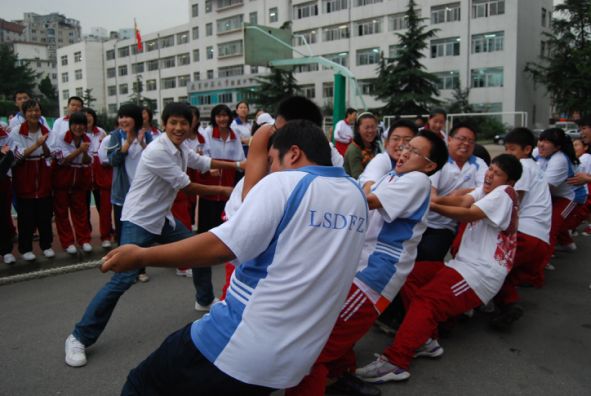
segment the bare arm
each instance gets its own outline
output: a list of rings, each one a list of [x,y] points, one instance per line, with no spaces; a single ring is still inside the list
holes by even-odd
[[[486,214],[477,206],[473,205],[468,208],[452,206],[443,205],[435,203],[431,203],[430,209],[444,216],[463,222],[471,222],[479,220],[486,218]]]
[[[367,181],[363,186],[363,190],[367,197],[368,194],[369,196],[372,186],[376,183],[372,181]]]
[[[371,193],[366,195],[367,200],[369,209],[375,209],[382,208],[382,204],[379,199],[375,194]]]
[[[578,173],[574,176],[567,179],[567,183],[571,185],[583,185],[581,184],[591,183],[591,174],[582,173]]]
[[[216,195],[221,194],[229,197],[233,189],[232,187],[223,186],[215,185],[207,185],[195,183],[191,183],[181,190],[190,195],[200,195],[198,196]]]
[[[265,125],[258,130],[252,140],[249,150],[245,175],[244,180],[244,185],[242,195],[242,199],[244,200],[247,194],[254,186],[257,183],[268,174],[268,141],[275,132],[275,125]]]
[[[211,164],[211,169],[228,169],[241,170],[246,168],[246,161],[238,162],[240,161],[232,161],[232,162],[216,160],[212,159]]]
[[[459,196],[440,196],[432,197],[431,202],[437,204],[449,206],[454,206],[458,207],[469,208],[474,202],[474,198],[469,195],[463,195]]]
[[[100,268],[102,272],[112,271],[117,272],[123,272],[147,266],[170,267],[186,266],[197,267],[202,267],[214,265],[230,261],[235,258],[231,250],[218,238],[211,231],[176,242],[147,248],[142,248],[135,245],[125,245],[113,250],[106,255]]]

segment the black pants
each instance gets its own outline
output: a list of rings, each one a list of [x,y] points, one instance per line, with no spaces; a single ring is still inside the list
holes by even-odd
[[[123,206],[122,206],[114,204],[112,205],[114,213],[115,231],[115,239],[118,245],[120,244],[121,232],[121,220],[122,210]]]
[[[51,248],[53,238],[51,220],[52,222],[53,209],[51,197],[33,199],[17,198],[18,218],[18,228],[19,250],[21,254],[32,251],[33,232],[37,229],[39,232],[39,241],[41,249],[44,250]]]
[[[228,396],[232,395],[247,396],[269,395],[274,389],[244,383],[229,376],[221,371],[204,357],[195,346],[190,335],[191,323],[182,329],[168,336],[161,346],[137,367],[130,371],[122,391],[121,396],[141,395],[145,396],[168,395],[181,396],[185,395]]]
[[[11,217],[11,196],[10,192],[0,192],[0,256],[11,253],[13,249],[13,245],[14,229],[11,225],[12,220]]]
[[[455,232],[448,229],[441,229],[427,228],[422,237],[417,249],[417,256],[416,261],[443,261],[455,237]]]

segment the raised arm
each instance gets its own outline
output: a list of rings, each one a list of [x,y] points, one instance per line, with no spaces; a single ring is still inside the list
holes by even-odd
[[[257,183],[268,174],[268,143],[276,130],[274,125],[267,124],[263,126],[258,130],[253,138],[249,149],[244,180],[244,186],[242,194],[242,199],[244,200],[246,196],[254,186]]]

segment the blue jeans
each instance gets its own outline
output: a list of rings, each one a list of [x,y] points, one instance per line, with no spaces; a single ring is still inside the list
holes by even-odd
[[[83,345],[89,346],[95,343],[106,326],[120,297],[135,283],[140,269],[114,274],[109,282],[102,287],[89,304],[81,320],[76,324],[73,334]],[[157,243],[164,244],[178,241],[192,236],[191,232],[181,223],[177,220],[174,230],[167,221],[160,235],[152,234],[141,227],[126,221],[122,222],[121,233],[121,244],[133,244],[143,247],[147,247]],[[208,280],[204,287],[199,287],[199,277],[194,276],[193,280],[197,290],[195,299],[202,304],[207,305],[213,301],[213,290]],[[206,270],[211,274],[211,269],[207,266]]]

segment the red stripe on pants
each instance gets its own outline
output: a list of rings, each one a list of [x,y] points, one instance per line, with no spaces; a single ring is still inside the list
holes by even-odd
[[[80,190],[75,189],[71,190],[54,190],[54,205],[55,221],[59,239],[62,246],[65,249],[76,242],[80,245],[90,242],[91,238],[90,231],[90,226],[87,215],[88,211],[86,195],[87,190]]]
[[[419,290],[433,279],[438,272],[444,267],[444,261],[417,261],[413,267],[404,284],[400,291],[400,295],[402,299],[405,311],[408,310],[413,299]]]
[[[589,215],[589,211],[586,204],[577,204],[564,221],[564,222],[557,237],[557,243],[561,245],[567,245],[573,242],[573,240],[569,233],[569,230],[573,230],[577,228]]]
[[[443,267],[434,278],[417,293],[410,306],[392,344],[384,351],[384,355],[394,364],[404,369],[408,369],[411,361],[416,350],[424,344],[432,335],[436,329],[438,324],[469,310],[477,307],[483,303],[470,287],[460,288],[465,280],[458,272],[451,268]]]

